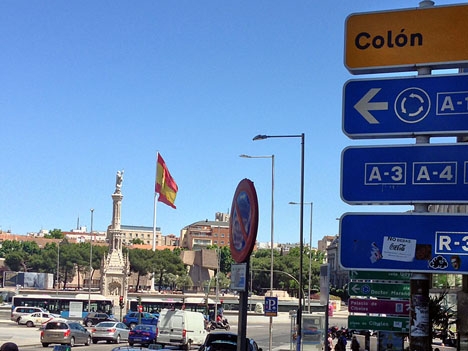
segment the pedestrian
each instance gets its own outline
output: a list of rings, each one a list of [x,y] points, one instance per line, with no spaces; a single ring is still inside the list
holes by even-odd
[[[327,337],[328,345],[328,349],[325,351],[332,351],[334,350],[333,339],[330,333],[328,333],[328,339]]]
[[[19,351],[17,344],[16,344],[12,342],[7,342],[1,345],[3,346],[0,347],[0,351]]]
[[[352,338],[351,345],[351,350],[354,351],[360,351],[360,345],[356,337],[357,336],[353,336]]]

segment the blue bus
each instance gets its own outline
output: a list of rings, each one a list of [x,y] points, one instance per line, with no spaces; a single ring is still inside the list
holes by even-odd
[[[26,295],[15,295],[12,299],[12,312],[16,306],[40,307],[46,309],[51,313],[59,315],[63,318],[70,319],[81,319],[85,317],[89,311],[106,313],[113,316],[113,300],[98,294],[93,294],[89,295],[83,293],[69,296],[37,295],[32,294]],[[90,301],[90,308],[88,311],[88,304]]]

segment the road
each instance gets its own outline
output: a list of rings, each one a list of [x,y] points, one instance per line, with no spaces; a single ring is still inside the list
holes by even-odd
[[[48,350],[53,350],[53,344],[47,348],[43,348],[40,342],[40,331],[36,328],[28,328],[24,326],[19,326],[14,322],[6,320],[0,320],[0,344],[9,341],[16,342],[19,346],[21,351],[37,350],[39,349]],[[273,317],[272,340],[272,351],[290,350],[291,324],[291,320],[288,313],[279,313],[278,317]],[[247,319],[247,336],[253,338],[264,351],[268,351],[269,347],[269,318],[262,315],[249,315]],[[120,345],[101,343],[89,346],[84,346],[78,345],[73,348],[76,351],[96,350],[103,351],[109,351],[118,346],[128,345],[123,342]],[[335,316],[330,318],[330,325],[347,326],[347,315],[341,316]],[[238,328],[238,315],[226,314],[231,326],[231,331],[237,332]]]

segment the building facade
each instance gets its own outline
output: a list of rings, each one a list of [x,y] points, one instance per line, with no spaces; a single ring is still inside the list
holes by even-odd
[[[219,220],[211,221],[206,220],[204,221],[199,221],[191,224],[185,227],[181,230],[180,245],[183,248],[190,250],[197,250],[205,248],[212,245],[215,245],[219,247],[230,246],[229,233],[229,221],[217,221]]]

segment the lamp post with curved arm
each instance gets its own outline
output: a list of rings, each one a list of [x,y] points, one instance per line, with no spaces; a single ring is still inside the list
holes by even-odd
[[[305,133],[294,135],[258,135],[253,138],[253,141],[262,140],[272,138],[301,138],[301,173],[300,196],[300,233],[299,237],[300,245],[300,253],[299,276],[299,297],[297,315],[297,334],[298,336],[297,351],[302,351],[302,325],[303,293],[302,269],[303,263],[303,233],[304,211],[304,184],[305,180],[304,175],[305,142]]]

